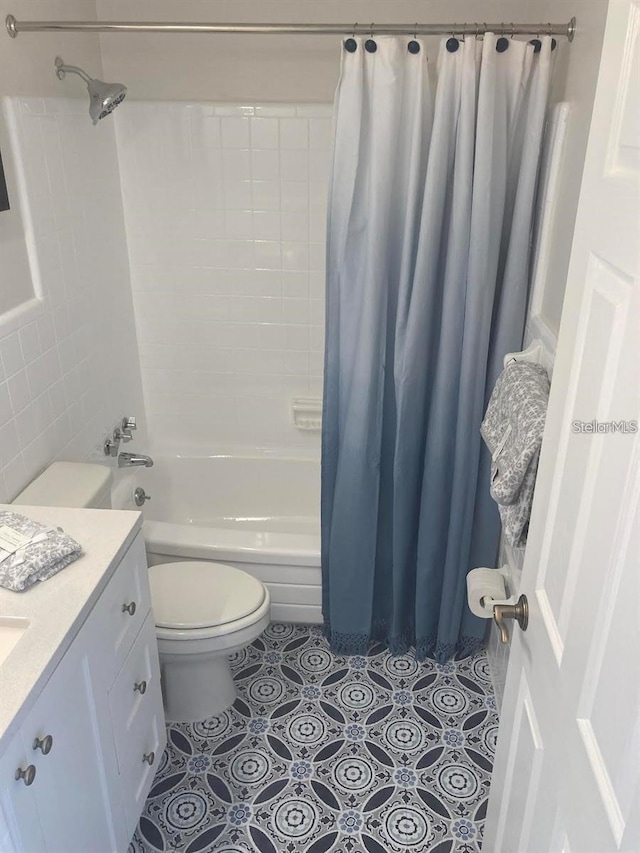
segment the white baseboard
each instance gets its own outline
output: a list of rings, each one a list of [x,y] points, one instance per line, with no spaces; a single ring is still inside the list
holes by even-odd
[[[271,620],[274,622],[279,622],[303,624],[322,624],[322,614],[320,605],[304,605],[280,603],[272,603],[271,610]]]

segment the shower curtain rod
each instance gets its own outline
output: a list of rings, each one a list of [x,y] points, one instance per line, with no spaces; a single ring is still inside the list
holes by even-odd
[[[146,32],[169,33],[270,34],[298,34],[377,35],[383,34],[398,35],[482,35],[488,32],[503,35],[544,35],[566,37],[570,43],[576,32],[576,17],[572,18],[568,24],[517,24],[509,23],[489,24],[485,23],[463,24],[330,24],[318,23],[300,24],[286,23],[278,24],[256,23],[184,23],[101,21],[19,21],[10,13],[6,18],[6,25],[9,35],[15,39],[20,32],[64,31],[69,32]]]

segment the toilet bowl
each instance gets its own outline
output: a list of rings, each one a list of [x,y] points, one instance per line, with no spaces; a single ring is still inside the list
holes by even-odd
[[[158,564],[150,568],[150,584],[161,669],[166,718],[171,721],[195,722],[221,713],[232,705],[236,696],[236,689],[230,669],[229,656],[254,641],[269,624],[270,599],[268,591],[262,583],[247,573],[225,564],[200,561]]]
[[[269,623],[270,609],[269,591],[261,582],[245,572],[220,563],[191,561],[162,564],[149,569],[152,600],[161,668],[166,718],[171,721],[196,722],[221,713],[233,704],[236,692],[229,664],[229,655],[251,643],[262,633]],[[82,507],[110,509],[111,471],[104,466],[85,463],[56,462],[52,464],[15,499],[14,504]]]

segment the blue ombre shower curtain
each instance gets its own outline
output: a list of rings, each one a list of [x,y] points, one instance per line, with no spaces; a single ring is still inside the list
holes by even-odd
[[[500,520],[489,494],[489,459],[483,455],[478,428],[505,352],[521,348],[527,299],[530,240],[538,167],[552,63],[551,39],[544,38],[538,54],[530,44],[510,39],[506,50],[497,50],[497,37],[489,33],[483,39],[467,38],[451,53],[442,40],[433,87],[423,42],[418,53],[409,52],[407,38],[378,37],[372,54],[358,38],[355,52],[344,51],[341,78],[336,97],[334,154],[329,199],[327,263],[327,299],[322,451],[322,538],[323,614],[331,648],[340,653],[363,654],[372,640],[384,641],[397,654],[415,646],[418,658],[470,654],[481,646],[486,623],[471,614],[466,604],[466,574],[472,567],[496,565]]]

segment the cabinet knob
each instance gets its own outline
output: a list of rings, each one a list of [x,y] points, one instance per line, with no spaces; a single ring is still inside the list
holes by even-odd
[[[134,684],[134,692],[137,691],[141,694],[143,695],[146,691],[147,687],[147,683],[145,679],[141,681]]]
[[[33,750],[40,749],[43,755],[48,755],[52,749],[53,743],[53,739],[51,735],[46,735],[44,738],[40,739],[37,736],[34,740],[32,746]]]
[[[122,613],[127,612],[131,616],[135,615],[136,609],[136,603],[133,601],[128,604],[122,604]]]
[[[143,762],[146,762],[149,766],[153,765],[155,758],[155,753],[152,751],[146,754],[143,754]],[[35,774],[35,768],[33,768],[34,770],[34,776]],[[26,783],[29,784],[31,783]]]
[[[32,785],[35,779],[36,775],[36,767],[33,765],[28,765],[25,769],[19,768],[17,769],[14,777],[16,781],[23,780],[25,785],[28,786]]]

